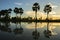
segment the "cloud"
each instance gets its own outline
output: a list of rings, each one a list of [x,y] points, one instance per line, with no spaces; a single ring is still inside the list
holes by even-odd
[[[59,7],[55,5],[53,6],[52,4],[52,8],[56,8]]]
[[[53,11],[48,14],[51,14],[55,15],[57,13],[54,11]]]
[[[19,5],[22,5],[22,3],[17,2],[13,4]]]
[[[31,4],[27,3],[25,4],[28,6]]]
[[[35,14],[35,12],[33,11],[26,11],[26,13],[25,11],[26,15],[30,16],[34,16]],[[37,12],[37,14],[38,14],[38,13]]]
[[[55,5],[51,4],[53,3],[47,3],[50,4],[52,8],[57,8],[59,6]]]
[[[31,17],[34,18],[35,16],[35,12],[33,11],[26,11],[25,13],[26,15]],[[44,17],[46,16],[45,13],[38,11],[37,14],[37,18]]]
[[[19,6],[22,5],[31,6],[31,4],[29,3],[23,3],[25,4],[18,2],[13,3]]]
[[[42,19],[46,19],[47,15],[46,17],[47,13],[45,13],[38,11],[37,13],[37,17],[38,19],[42,17]],[[28,17],[29,16],[33,18],[34,20],[35,16],[35,12],[33,11],[25,11],[25,15]],[[56,17],[57,17],[56,13],[57,12],[53,11],[49,13],[49,18]]]

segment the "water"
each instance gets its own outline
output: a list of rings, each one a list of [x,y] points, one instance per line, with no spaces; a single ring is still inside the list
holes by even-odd
[[[23,22],[17,23],[19,22],[14,23],[10,22],[0,22],[0,40],[60,40],[60,23],[51,23],[53,22],[50,23],[46,22],[48,23],[44,22],[37,22],[39,23],[33,22],[31,23],[27,22]]]

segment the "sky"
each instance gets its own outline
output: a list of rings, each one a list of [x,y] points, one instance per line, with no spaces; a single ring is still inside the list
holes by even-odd
[[[33,13],[32,7],[35,2],[39,3],[40,7],[40,10],[38,12],[38,17],[42,16],[40,15],[44,16],[46,13],[45,14],[43,10],[46,4],[50,4],[52,7],[52,12],[49,13],[52,15],[56,15],[60,16],[60,0],[0,0],[0,10],[5,9],[10,9],[8,8],[14,9],[15,7],[22,8],[23,8],[24,12],[22,16],[23,17],[33,16],[32,17],[34,16],[34,11]],[[16,15],[12,10],[11,17],[17,16]]]

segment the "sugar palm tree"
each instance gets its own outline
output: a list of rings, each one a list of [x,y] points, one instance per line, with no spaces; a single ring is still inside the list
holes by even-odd
[[[9,9],[5,9],[5,12],[4,12],[6,16],[6,18],[8,18],[9,20],[10,16],[9,13],[11,13],[12,9],[10,7]]]
[[[0,19],[1,17],[1,16],[5,16],[6,14],[5,15],[5,10],[1,10],[0,13]]]
[[[4,10],[5,12],[4,11],[6,19],[8,18],[8,10],[6,9]]]
[[[10,7],[8,10],[8,13],[10,13],[9,17],[10,15],[11,17],[11,13],[12,9]]]
[[[0,11],[1,15],[5,15],[5,10],[2,10]]]
[[[14,12],[15,14],[16,12],[16,18],[18,13],[19,12],[17,7],[15,7]]]
[[[34,3],[32,9],[34,12],[35,10],[35,20],[37,20],[37,11],[40,10],[40,6],[39,3]]]
[[[19,8],[20,18],[21,20],[21,15],[22,15],[24,10],[21,8]]]
[[[20,13],[20,20],[21,18],[22,13],[23,15],[23,10],[24,9],[15,7],[14,11],[16,14],[16,18],[18,13],[19,15]]]
[[[50,5],[46,5],[44,9],[44,12],[47,13],[47,20],[48,18],[49,11],[50,13],[52,11],[52,7]]]

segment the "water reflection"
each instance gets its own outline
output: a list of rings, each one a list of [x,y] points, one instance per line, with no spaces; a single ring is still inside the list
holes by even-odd
[[[22,34],[23,33],[23,29],[21,25],[21,22],[18,24],[20,24],[20,28],[19,29],[17,25],[18,25],[17,21],[16,23],[16,28],[14,30],[15,34]]]
[[[0,21],[0,30],[2,31],[11,32],[11,28],[9,28],[10,23],[9,22],[1,23]]]
[[[41,22],[43,23],[37,22],[33,22],[29,23],[25,22],[18,22],[14,23],[10,22],[0,22],[0,38],[1,36],[1,32],[2,34],[2,35],[5,34],[5,36],[8,35],[8,34],[12,36],[13,34],[13,39],[16,40],[14,39],[19,40],[34,40],[32,39],[37,40],[45,40],[43,39],[47,40],[51,39],[52,40],[59,40],[60,38],[59,39],[60,35],[60,23],[48,23],[50,22],[45,23]],[[10,36],[6,36],[8,37]],[[5,33],[3,33],[3,32],[4,32]],[[3,39],[3,38],[2,37],[2,39]],[[6,37],[6,39],[7,39],[7,38]],[[8,38],[8,39],[9,39],[10,38]],[[3,37],[4,37],[4,36],[3,36]]]
[[[44,30],[44,33],[45,37],[50,38],[52,35],[52,33],[49,29],[49,23],[47,23],[47,30]]]
[[[34,39],[37,40],[38,40],[38,39],[40,35],[40,34],[37,30],[37,22],[35,22],[35,29],[32,33]]]

